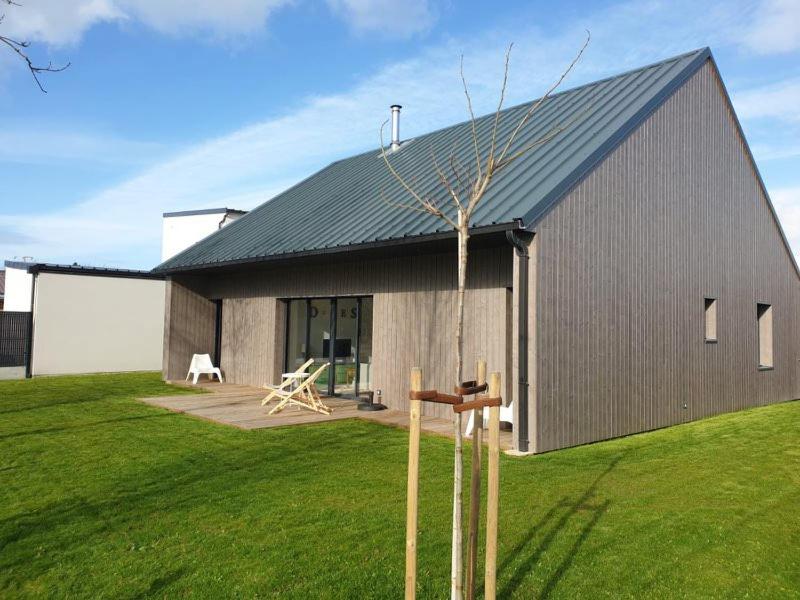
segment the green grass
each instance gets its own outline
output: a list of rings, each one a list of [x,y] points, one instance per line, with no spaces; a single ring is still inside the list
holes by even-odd
[[[134,397],[186,392],[161,384],[154,373],[52,378],[0,383],[0,597],[185,597],[393,598],[401,595],[404,567],[406,432],[359,421],[245,432],[136,403]],[[800,403],[795,402],[724,416],[656,432],[524,459],[502,457],[499,580],[500,597],[798,597],[800,588]],[[452,442],[425,435],[422,444],[419,562],[420,597],[445,598],[448,586],[451,460]]]

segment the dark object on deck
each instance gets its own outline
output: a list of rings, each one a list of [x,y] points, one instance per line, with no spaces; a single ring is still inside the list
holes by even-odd
[[[358,404],[357,409],[361,411],[376,411],[385,410],[387,407],[379,402],[375,403],[373,400],[374,396],[374,392],[370,391],[360,392],[359,395],[367,399]]]

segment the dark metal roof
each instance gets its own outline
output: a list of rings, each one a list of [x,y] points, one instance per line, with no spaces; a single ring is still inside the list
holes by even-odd
[[[169,212],[165,212],[161,215],[164,217],[174,217],[191,216],[211,214],[238,214],[242,215],[248,212],[244,210],[226,208],[217,208],[201,209]]]
[[[174,272],[300,255],[350,250],[365,245],[453,233],[442,221],[430,215],[390,205],[383,198],[406,204],[410,199],[386,168],[378,149],[335,162],[158,266],[157,271]],[[566,193],[711,57],[708,47],[553,95],[543,103],[537,114],[516,139],[515,148],[521,148],[562,124],[574,121],[569,128],[545,144],[535,147],[498,176],[473,216],[472,223],[476,230],[506,227],[531,227]],[[432,153],[445,163],[452,152],[462,165],[475,164],[470,125],[468,121],[405,141],[399,150],[389,155],[392,165],[421,193],[437,197],[442,208],[450,205],[431,163]],[[497,139],[504,141],[531,105],[527,103],[502,111]],[[494,114],[476,120],[480,151],[488,151]]]
[[[125,278],[148,279],[164,279],[164,275],[153,271],[97,267],[87,266],[74,264],[70,265],[47,263],[12,261],[5,260],[5,266],[11,268],[21,269],[33,274],[42,272],[53,273],[61,273],[79,275],[86,275]]]

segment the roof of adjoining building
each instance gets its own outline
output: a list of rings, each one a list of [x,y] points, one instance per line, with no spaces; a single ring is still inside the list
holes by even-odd
[[[171,217],[198,216],[200,215],[219,214],[229,214],[244,215],[248,211],[223,207],[221,208],[217,208],[199,209],[169,212],[165,212],[161,215],[166,218]]]
[[[439,218],[393,205],[411,200],[387,168],[378,148],[333,163],[156,267],[156,271],[173,272],[277,258],[345,250],[411,238],[440,235],[451,230]],[[708,47],[550,96],[518,137],[510,152],[523,148],[565,123],[569,127],[546,143],[533,148],[504,171],[490,187],[472,219],[474,229],[530,227],[711,57]],[[392,166],[423,195],[436,197],[441,207],[448,207],[448,198],[432,164],[431,153],[447,164],[452,153],[461,165],[474,164],[474,149],[470,121],[465,122],[404,141],[399,150],[388,154]],[[530,102],[503,110],[500,116],[498,140],[505,140],[530,106]],[[489,148],[494,113],[476,119],[480,151],[484,157]]]
[[[39,273],[58,273],[78,275],[86,275],[110,277],[142,279],[163,279],[164,275],[146,270],[124,269],[120,268],[98,267],[75,264],[61,264],[6,260],[4,263],[6,268],[20,269],[32,274]]]

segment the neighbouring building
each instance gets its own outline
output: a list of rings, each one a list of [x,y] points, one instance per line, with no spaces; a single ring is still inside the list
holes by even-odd
[[[22,377],[26,376],[150,370],[160,370],[163,351],[164,302],[165,286],[164,277],[149,271],[142,271],[24,262],[6,261],[7,297],[6,310],[0,314],[0,332],[7,331],[8,349],[0,354],[0,377]]]
[[[246,213],[246,211],[226,208],[211,208],[163,213],[162,229],[162,253],[161,260],[164,261],[184,250],[200,240],[233,222]]]
[[[505,400],[514,402],[514,444],[522,452],[541,452],[667,426],[719,413],[798,398],[800,394],[800,280],[797,267],[709,49],[702,49],[551,96],[523,132],[512,152],[567,122],[571,127],[510,165],[493,184],[473,220],[466,312],[466,373],[479,356],[503,376]],[[166,379],[182,379],[193,352],[215,354],[229,382],[258,385],[279,380],[281,372],[309,358],[333,364],[322,384],[330,394],[354,394],[370,388],[391,408],[406,410],[410,368],[424,367],[425,387],[451,390],[455,363],[452,334],[456,295],[455,234],[434,217],[394,207],[381,199],[406,200],[404,192],[388,171],[377,149],[335,162],[160,265],[155,271],[167,276],[163,373]],[[431,164],[431,151],[446,160],[452,151],[461,165],[475,159],[469,122],[394,143],[389,159],[396,169],[444,207],[449,202]],[[529,104],[502,111],[499,136],[504,140]],[[494,114],[476,120],[480,151],[486,153]],[[425,406],[429,414],[447,415],[447,407]]]
[[[2,311],[4,307],[5,287],[5,270],[0,270],[0,311]]]

